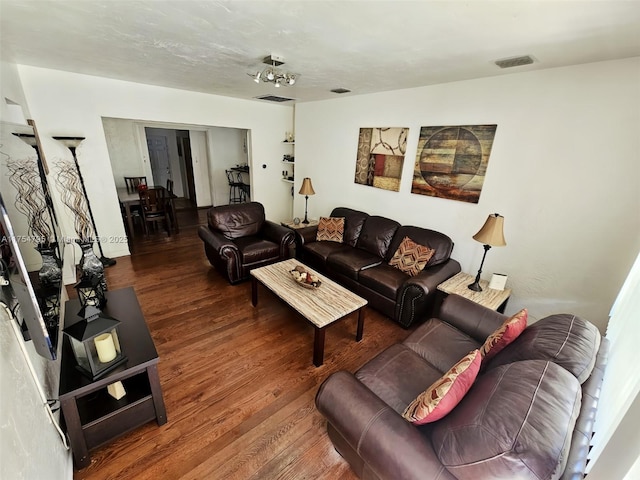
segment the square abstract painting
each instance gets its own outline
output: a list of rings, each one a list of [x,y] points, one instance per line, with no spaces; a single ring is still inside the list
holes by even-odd
[[[450,199],[472,203],[478,203],[486,172],[497,125],[474,125],[472,126],[454,126],[422,127],[420,132],[411,193]]]
[[[408,128],[392,127],[384,128],[361,128],[359,135],[355,177],[355,183],[395,191],[399,191],[403,165],[406,151]]]

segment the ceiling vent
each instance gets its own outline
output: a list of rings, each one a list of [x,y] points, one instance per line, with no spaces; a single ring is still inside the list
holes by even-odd
[[[263,100],[280,103],[281,102],[293,101],[294,99],[283,97],[272,95],[265,95],[263,96],[253,97],[258,99]]]
[[[501,68],[508,68],[520,66],[527,65],[534,63],[534,59],[528,55],[523,56],[514,57],[495,61],[495,64]]]
[[[337,89],[332,89],[331,92],[338,94],[350,93],[351,91],[351,90],[343,88],[335,88]]]

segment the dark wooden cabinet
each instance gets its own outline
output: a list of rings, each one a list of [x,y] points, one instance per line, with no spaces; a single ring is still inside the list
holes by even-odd
[[[157,369],[158,355],[135,294],[132,288],[107,292],[107,303],[103,311],[107,315],[120,320],[119,335],[122,350],[128,361],[100,379],[93,381],[78,371],[67,337],[63,342],[60,388],[59,394],[62,412],[76,467],[81,468],[90,464],[90,450],[154,419],[160,426],[168,422]],[[81,308],[78,299],[67,301],[65,309],[65,328],[81,320],[77,314]],[[127,395],[117,400],[107,393],[107,386],[118,381],[123,383]]]

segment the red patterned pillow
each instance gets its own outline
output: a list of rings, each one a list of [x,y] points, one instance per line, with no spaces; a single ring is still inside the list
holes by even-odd
[[[422,245],[417,244],[408,237],[405,237],[389,262],[389,265],[394,267],[411,276],[414,276],[420,273],[434,254],[435,250]]]
[[[527,325],[528,313],[527,309],[523,309],[508,319],[486,339],[480,350],[483,357],[484,364],[517,338],[525,329]]]
[[[341,243],[343,242],[344,228],[345,217],[320,217],[318,227],[316,238],[316,241],[331,241]]]
[[[473,350],[458,362],[438,380],[429,387],[407,406],[403,414],[404,418],[416,425],[420,425],[436,421],[442,418],[452,411],[470,389],[478,374],[482,358],[479,350]]]

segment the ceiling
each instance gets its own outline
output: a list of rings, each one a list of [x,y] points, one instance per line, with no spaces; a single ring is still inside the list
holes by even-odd
[[[4,61],[200,92],[250,99],[267,93],[292,98],[299,102],[339,97],[329,90],[340,87],[353,91],[344,95],[365,94],[503,74],[628,57],[640,56],[640,1],[471,1],[321,1],[317,0],[257,1],[68,0],[64,1],[0,0],[0,55]],[[284,68],[302,75],[295,85],[275,89],[273,84],[256,83],[247,75],[257,72],[263,58],[271,53],[285,58]],[[494,65],[494,60],[530,54],[536,63],[503,70]]]

